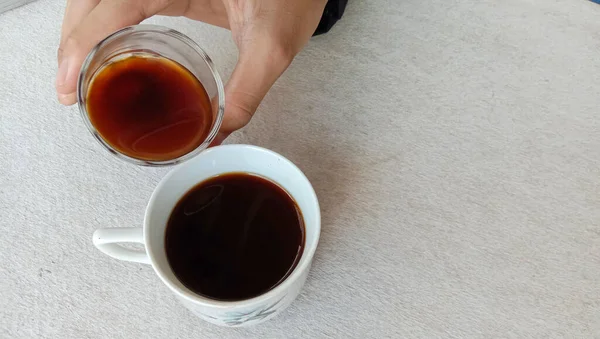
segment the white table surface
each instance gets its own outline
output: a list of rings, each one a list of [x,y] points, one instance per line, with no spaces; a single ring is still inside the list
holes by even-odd
[[[600,6],[587,1],[535,0],[386,0],[351,1],[346,15],[331,33],[313,40],[269,93],[250,125],[230,138],[227,143],[249,143],[273,149],[296,162],[313,182],[322,205],[323,231],[311,274],[299,299],[278,318],[247,330],[220,328],[197,319],[177,302],[148,266],[119,262],[97,252],[90,239],[96,227],[141,226],[146,201],[167,169],[139,168],[116,160],[93,140],[74,107],[61,107],[54,98],[55,57],[64,1],[42,0],[0,15],[0,338],[416,338],[599,338],[600,330]],[[207,49],[225,78],[229,77],[236,60],[236,50],[227,31],[179,18],[156,18],[149,21],[183,31]]]

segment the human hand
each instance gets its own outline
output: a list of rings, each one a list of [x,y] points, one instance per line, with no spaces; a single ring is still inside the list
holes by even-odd
[[[314,32],[322,15],[326,0],[68,0],[62,28],[58,57],[59,67],[56,80],[56,88],[59,102],[69,106],[76,102],[76,86],[79,70],[86,56],[95,45],[109,34],[124,27],[136,24],[154,15],[182,16],[230,29],[239,52],[238,62],[225,88],[226,109],[221,129],[213,144],[219,144],[232,132],[246,125],[268,91],[279,77],[287,68],[297,53],[302,49]]]

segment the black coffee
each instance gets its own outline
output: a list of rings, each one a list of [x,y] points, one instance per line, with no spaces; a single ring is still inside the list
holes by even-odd
[[[188,288],[198,294],[209,298],[228,301],[245,299],[255,297],[275,287],[289,275],[299,261],[305,242],[303,218],[297,204],[287,192],[276,184],[261,177],[244,173],[232,173],[214,177],[199,184],[188,192],[177,204],[171,214],[166,230],[165,245],[168,262],[177,278]]]

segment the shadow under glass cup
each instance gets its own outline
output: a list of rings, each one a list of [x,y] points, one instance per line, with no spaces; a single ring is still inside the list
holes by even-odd
[[[208,55],[192,40],[183,34],[169,28],[152,25],[138,25],[124,28],[112,34],[96,45],[88,55],[81,68],[78,80],[77,95],[79,110],[86,125],[95,138],[109,151],[117,157],[138,165],[151,166],[164,166],[177,164],[193,157],[209,146],[216,136],[221,125],[224,113],[224,91],[221,79]],[[208,134],[198,146],[185,154],[172,159],[162,160],[152,160],[137,158],[125,154],[109,143],[93,124],[88,107],[88,92],[95,79],[96,75],[106,66],[129,57],[146,57],[165,58],[175,62],[186,68],[203,86],[210,101],[211,106],[212,122]]]

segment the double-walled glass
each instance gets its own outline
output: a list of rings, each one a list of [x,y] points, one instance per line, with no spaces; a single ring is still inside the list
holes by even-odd
[[[224,111],[224,91],[221,79],[208,55],[192,40],[183,34],[169,28],[152,25],[138,25],[124,28],[110,35],[95,46],[89,54],[83,64],[78,79],[77,94],[79,109],[85,123],[92,134],[111,153],[120,158],[138,165],[153,166],[164,166],[176,164],[191,158],[209,146],[216,136],[222,122]],[[188,153],[173,159],[158,161],[139,159],[126,155],[110,145],[95,128],[88,113],[86,100],[89,88],[99,70],[111,63],[135,55],[164,57],[173,60],[186,68],[200,81],[210,98],[213,116],[210,131],[204,141],[197,147]]]

